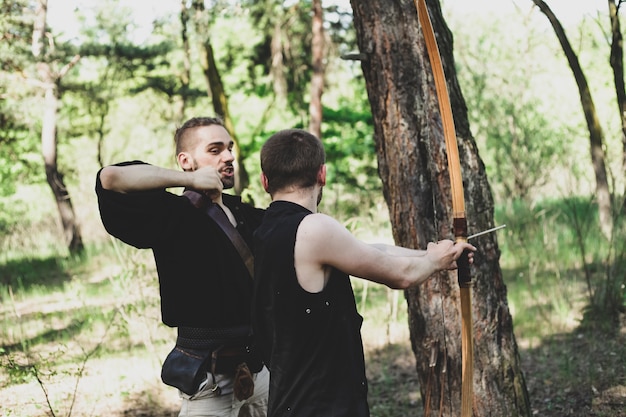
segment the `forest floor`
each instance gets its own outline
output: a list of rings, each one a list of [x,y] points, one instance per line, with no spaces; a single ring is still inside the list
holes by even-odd
[[[580,328],[570,333],[553,335],[543,340],[540,346],[521,350],[522,365],[534,415],[550,417],[564,416],[587,417],[626,417],[626,315],[622,314],[613,327],[601,329],[599,325],[594,328]]]
[[[175,417],[179,409],[179,400],[174,390],[160,383],[158,358],[167,352],[169,346],[163,345],[145,353],[130,353],[126,357],[108,358],[93,358],[86,364],[85,371],[78,380],[75,372],[68,372],[64,378],[62,371],[56,372],[55,383],[40,385],[35,381],[18,385],[3,386],[0,390],[0,416],[48,416]],[[530,349],[519,348],[533,415],[547,417],[626,417],[626,320],[622,320],[619,330],[610,337],[600,335],[594,331],[557,335]],[[370,393],[369,399],[372,417],[410,417],[421,416],[423,412],[418,381],[415,370],[415,359],[412,353],[407,333],[399,323],[393,330],[394,335],[390,338],[387,330],[364,328],[366,356]],[[42,387],[46,388],[47,394],[55,411],[46,405]]]
[[[593,329],[577,330],[567,334],[554,335],[532,348],[520,348],[520,354],[533,417],[626,417],[626,315],[622,315],[618,328],[608,333]],[[369,351],[367,367],[370,384],[370,405],[373,417],[406,417],[421,416],[423,412],[418,382],[415,370],[415,360],[409,343],[404,341]]]

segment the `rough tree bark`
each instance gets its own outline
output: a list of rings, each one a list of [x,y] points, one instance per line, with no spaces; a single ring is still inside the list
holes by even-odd
[[[414,3],[410,0],[366,1],[351,0],[365,79],[373,116],[380,177],[392,224],[394,239],[398,245],[423,249],[429,241],[453,237],[450,185],[443,133],[432,74]],[[530,406],[509,310],[499,262],[500,252],[495,234],[488,234],[473,241],[478,247],[473,268],[474,364],[474,385],[473,412],[475,416],[531,416]],[[422,397],[427,416],[460,416],[461,360],[459,289],[455,273],[441,273],[422,286],[405,292],[408,307],[410,332]],[[454,114],[462,168],[469,233],[493,227],[493,202],[485,170],[469,128],[466,106],[457,81],[453,59],[452,37],[443,19],[438,0],[427,1],[443,61]]]
[[[57,162],[57,117],[60,98],[59,87],[60,80],[78,61],[80,57],[75,56],[59,70],[55,71],[52,64],[47,61],[48,54],[55,47],[46,30],[47,12],[47,0],[39,0],[37,4],[32,41],[32,53],[35,60],[38,76],[38,83],[44,91],[44,112],[42,120],[41,145],[42,154],[44,162],[47,181],[55,197],[66,243],[70,253],[77,253],[83,250],[84,246],[81,234],[68,190],[63,180],[63,175],[59,172]]]
[[[310,117],[309,127],[309,131],[322,140],[321,123],[322,125],[322,97],[324,86],[324,65],[323,61],[324,55],[324,40],[323,17],[323,12],[321,0],[313,0],[312,7],[313,11],[312,22],[312,67],[313,71],[311,81],[309,113]]]

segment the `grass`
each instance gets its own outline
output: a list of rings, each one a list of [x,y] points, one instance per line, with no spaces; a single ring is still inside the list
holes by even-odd
[[[524,347],[539,343],[546,337],[555,333],[570,331],[576,327],[582,319],[582,309],[586,302],[584,285],[570,276],[560,279],[553,274],[540,272],[536,273],[520,268],[508,269],[504,268],[503,276],[507,277],[506,281],[508,293],[508,301],[515,324],[515,333],[519,344]]]
[[[3,286],[3,302],[0,309],[0,321],[2,325],[2,370],[0,377],[0,415],[47,416],[51,411],[58,415],[102,415],[98,408],[119,409],[117,415],[122,415],[126,398],[151,398],[165,388],[152,386],[160,380],[155,372],[173,339],[172,330],[160,324],[158,290],[146,272],[152,273],[150,253],[146,252],[128,251],[133,254],[120,262],[119,253],[111,247],[94,255],[78,259],[38,262],[32,263],[32,270],[26,274],[22,272],[27,267],[11,263],[7,267],[3,277],[13,277],[12,283],[19,283],[11,293]],[[27,278],[37,274],[39,266],[47,264],[63,264],[65,273],[40,285],[36,285]],[[135,410],[131,400],[126,410]],[[159,409],[163,404],[155,402],[152,407]],[[173,409],[174,397],[171,404],[163,407]],[[70,409],[74,397],[78,402]],[[46,403],[45,387],[50,402]],[[116,388],[119,384],[121,395]]]
[[[105,237],[89,245],[84,256],[72,258],[60,250],[55,254],[45,242],[38,242],[42,250],[20,256],[4,253],[0,263],[0,415],[7,416],[174,416],[179,408],[176,392],[160,382],[160,365],[174,341],[174,331],[161,324],[153,258],[149,251],[137,251]],[[543,416],[626,416],[626,325],[623,314],[602,315],[590,307],[592,300],[598,301],[606,285],[606,259],[620,261],[618,256],[610,257],[604,240],[588,226],[584,241],[589,254],[581,259],[575,231],[568,227],[567,214],[571,207],[560,201],[540,207],[510,207],[497,212],[497,223],[507,223],[506,232],[498,232],[502,255],[502,265],[527,385],[534,413]],[[394,417],[413,416],[422,414],[420,391],[409,339],[406,305],[402,293],[360,280],[353,280],[357,305],[365,320],[362,328],[370,387],[370,405],[373,417]],[[364,219],[350,218],[347,222],[352,231],[368,241],[391,241],[388,235],[379,233],[367,226],[385,224],[379,210],[372,210]],[[597,295],[587,291],[590,283]],[[49,223],[40,223],[38,227],[49,227]]]

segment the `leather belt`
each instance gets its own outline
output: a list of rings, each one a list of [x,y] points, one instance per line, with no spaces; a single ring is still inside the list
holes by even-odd
[[[225,344],[233,345],[240,344],[245,347],[251,331],[248,325],[220,328],[205,328],[183,327],[178,327],[178,333],[176,345],[183,347],[194,349],[213,349]]]

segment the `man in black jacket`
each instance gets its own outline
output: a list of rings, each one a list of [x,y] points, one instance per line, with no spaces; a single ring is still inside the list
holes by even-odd
[[[266,413],[269,374],[258,359],[248,357],[248,381],[254,381],[254,391],[241,395],[233,395],[237,388],[234,366],[225,370],[212,370],[211,353],[224,346],[245,352],[250,344],[252,280],[245,261],[222,228],[233,226],[252,250],[252,234],[261,222],[264,211],[242,202],[240,198],[221,192],[234,186],[233,141],[219,118],[200,117],[188,120],[175,133],[177,159],[182,171],[161,168],[138,161],[126,162],[105,167],[97,174],[96,189],[102,222],[110,234],[134,247],[153,249],[160,287],[162,320],[167,326],[179,328],[176,346],[165,362],[162,375],[164,383],[179,387],[182,400],[181,416],[265,417]],[[201,361],[206,358],[198,375],[186,375],[187,361]],[[217,208],[226,226],[222,225],[207,214],[207,207]],[[186,190],[183,196],[172,193],[166,189],[183,186]]]

